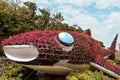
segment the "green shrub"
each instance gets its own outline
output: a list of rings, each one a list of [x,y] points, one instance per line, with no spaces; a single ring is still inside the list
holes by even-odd
[[[3,72],[2,77],[6,79],[7,80],[22,80],[23,73],[22,72],[24,69],[22,65],[20,64],[14,63],[10,63],[12,64],[8,64],[8,65],[3,67],[2,70]]]
[[[14,63],[8,64],[8,65],[3,67],[2,70],[3,71],[2,78],[4,78],[6,80],[38,80],[37,77],[37,71],[30,68],[25,67],[21,64],[16,63],[12,62]]]
[[[107,59],[107,61],[108,61],[115,65],[119,65],[120,63],[120,53],[116,52],[115,55],[115,59]]]
[[[116,62],[116,64],[120,64],[120,53],[118,52],[117,51],[115,55],[116,57],[114,61]]]
[[[67,74],[66,80],[115,80],[115,79],[103,74],[103,72],[101,71],[94,71],[84,70],[86,71],[76,72],[71,72],[68,76]]]

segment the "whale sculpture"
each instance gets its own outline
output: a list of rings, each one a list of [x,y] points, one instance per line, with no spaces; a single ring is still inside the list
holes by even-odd
[[[104,72],[116,78],[120,78],[120,68],[117,66],[107,61],[105,58],[109,58],[114,59],[115,57],[115,50],[116,42],[118,35],[118,33],[115,37],[110,48],[108,49],[103,48],[99,42],[91,37],[91,35],[90,28],[83,33],[71,31],[63,30],[48,30],[40,31],[40,30],[22,33],[12,36],[9,38],[2,41],[1,40],[1,44],[3,47],[5,55],[11,60],[17,62],[19,62],[25,64],[25,66],[40,70],[42,72],[53,74],[57,74],[64,75],[69,73],[70,71],[75,70],[79,70],[83,68],[89,69],[91,66],[103,71]]]

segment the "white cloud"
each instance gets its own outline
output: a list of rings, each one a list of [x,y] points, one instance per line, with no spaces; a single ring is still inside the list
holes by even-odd
[[[93,4],[95,4],[96,8],[101,9],[111,8],[116,7],[120,8],[120,0],[68,0],[70,1],[66,0],[54,0],[54,3],[63,4],[70,4],[75,6],[84,7],[89,6]]]
[[[120,0],[96,0],[95,4],[96,2],[96,7],[100,9],[104,9],[109,8],[116,7],[120,8]]]
[[[120,36],[120,28],[119,30],[120,26],[120,15],[119,17],[120,13],[120,12],[113,12],[109,15],[108,16],[108,17],[104,23],[107,28],[108,30],[109,28],[109,32],[108,36],[110,36],[110,40],[113,36],[116,36],[114,35],[118,33]],[[120,43],[120,38],[117,40],[119,40],[118,43]]]
[[[97,8],[101,8],[102,9],[107,8],[111,6],[112,6],[113,2],[113,0],[103,0],[105,1],[101,0],[96,0],[96,4]]]
[[[95,27],[99,27],[100,25],[98,21],[97,22],[97,18],[96,20],[95,18],[91,16],[86,14],[80,13],[80,14],[73,17],[72,22],[73,23],[79,24],[80,25],[84,27],[85,27],[85,26],[90,28],[90,27],[94,28]]]
[[[81,10],[79,8],[78,10],[73,7],[70,5],[65,5],[61,6],[61,7],[59,11],[60,12],[64,15],[66,16],[73,17],[74,15],[78,15],[79,14]]]
[[[89,6],[94,4],[95,7],[99,9],[103,9],[116,7],[120,8],[120,0],[68,0],[70,1],[66,0],[57,0],[51,1],[53,0],[49,1],[51,0],[21,0],[24,2],[28,1],[35,2],[38,4],[45,5],[46,6],[50,5],[48,6],[52,5],[51,6],[55,4],[58,4],[58,6],[62,4],[66,5],[67,4],[79,7],[84,7]]]
[[[85,6],[83,5],[87,6],[92,4],[91,3],[95,0],[68,0],[70,1],[66,0],[55,0],[56,3],[63,4],[71,4],[77,6]]]
[[[105,20],[105,25],[107,25],[107,27],[112,29],[115,28],[119,28],[120,24],[120,12],[112,12],[108,17],[106,21]]]

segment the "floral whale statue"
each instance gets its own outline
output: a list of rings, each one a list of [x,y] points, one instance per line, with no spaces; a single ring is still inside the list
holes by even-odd
[[[99,42],[91,37],[91,33],[89,29],[82,33],[73,31],[61,30],[50,30],[38,31],[40,30],[22,33],[12,36],[10,38],[2,40],[1,43],[2,47],[3,45],[4,52],[7,57],[8,58],[13,61],[18,62],[25,64],[25,66],[33,68],[42,72],[48,73],[51,74],[56,74],[63,75],[67,74],[71,71],[75,70],[79,70],[83,68],[86,69],[90,69],[91,66],[97,69],[101,70],[106,73],[116,78],[120,78],[120,68],[117,66],[107,61],[106,58],[110,57],[108,58],[114,59],[115,57],[115,50],[116,42],[118,35],[119,34],[117,34],[112,43],[110,48],[108,49],[104,49]]]

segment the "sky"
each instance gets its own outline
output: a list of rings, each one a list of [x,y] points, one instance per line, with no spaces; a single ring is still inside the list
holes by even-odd
[[[64,22],[70,24],[68,25],[72,25],[76,24],[82,28],[84,30],[89,28],[90,30],[91,28],[92,36],[92,37],[96,39],[97,40],[102,41],[106,47],[110,47],[111,43],[112,42],[114,38],[117,33],[119,34],[117,42],[117,48],[115,49],[118,49],[118,43],[120,43],[120,11],[120,0],[22,0],[22,2],[30,1],[32,2],[36,2],[38,8],[50,8],[52,13],[58,13],[60,12],[64,18],[65,19]]]

